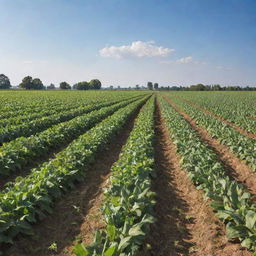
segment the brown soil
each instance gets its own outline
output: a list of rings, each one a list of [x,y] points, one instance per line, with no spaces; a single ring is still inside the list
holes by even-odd
[[[231,152],[230,151],[227,146],[223,145],[216,139],[211,137],[205,129],[197,125],[195,120],[193,120],[190,116],[183,112],[172,102],[167,98],[165,98],[179,114],[181,114],[184,118],[192,127],[198,134],[202,139],[216,154],[219,160],[223,165],[227,171],[227,174],[241,184],[246,188],[247,188],[252,195],[252,200],[256,202],[256,173],[254,172],[242,161]]]
[[[39,223],[33,225],[34,236],[30,237],[20,235],[16,240],[14,245],[6,251],[8,256],[50,256],[57,255],[61,256],[72,255],[72,248],[75,243],[82,241],[88,244],[92,241],[95,230],[104,227],[105,225],[100,209],[103,198],[102,188],[106,186],[106,181],[109,176],[112,164],[118,160],[121,149],[125,143],[133,126],[135,118],[139,112],[139,108],[131,117],[125,126],[111,142],[104,149],[99,155],[94,164],[86,171],[88,175],[86,179],[77,185],[75,189],[66,194],[56,205],[53,210],[54,214],[49,216]],[[57,251],[51,250],[49,248],[55,242],[57,246]]]
[[[199,256],[207,255],[216,256],[248,256],[252,254],[244,250],[237,244],[233,244],[228,241],[225,235],[225,229],[224,224],[219,221],[209,206],[207,201],[204,201],[202,192],[197,190],[194,186],[184,170],[182,170],[179,164],[180,160],[176,152],[176,148],[170,139],[170,136],[166,128],[158,106],[155,118],[156,132],[155,155],[157,178],[153,181],[152,190],[156,192],[156,197],[157,203],[155,207],[155,211],[157,222],[151,226],[150,234],[146,240],[143,251],[139,256],[165,256],[169,255],[174,256],[188,255]]]
[[[235,124],[229,121],[218,115],[217,115],[210,111],[204,108],[197,105],[198,104],[192,103],[192,102],[185,99],[178,97],[183,101],[184,101],[190,105],[196,108],[213,117],[226,124],[230,126],[237,131],[243,135],[248,137],[251,138],[255,139],[256,138],[256,134],[248,132]]]

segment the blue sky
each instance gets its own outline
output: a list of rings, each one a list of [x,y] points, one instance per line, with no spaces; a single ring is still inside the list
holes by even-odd
[[[145,85],[147,81],[159,82],[160,86],[175,85],[189,85],[201,82],[206,84],[219,83],[223,85],[256,85],[256,0],[131,0],[0,0],[1,11],[0,20],[0,72],[8,75],[13,85],[20,83],[23,77],[27,75],[38,77],[46,84],[53,82],[57,85],[62,81],[66,81],[72,84],[78,81],[88,80],[99,77],[104,86],[112,85],[117,86],[133,86],[137,84]]]

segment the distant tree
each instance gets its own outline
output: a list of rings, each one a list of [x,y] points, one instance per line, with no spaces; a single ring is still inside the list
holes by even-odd
[[[60,89],[67,90],[67,89],[71,89],[71,86],[66,82],[61,82],[60,85]]]
[[[153,83],[152,82],[149,82],[148,81],[147,86],[149,90],[153,90]]]
[[[204,91],[208,88],[204,85],[202,84],[198,84],[196,85],[192,85],[190,86],[190,90],[195,91]]]
[[[138,89],[139,91],[140,87],[137,83],[136,88],[137,91]]]
[[[212,85],[212,90],[216,91],[220,91],[221,90],[221,86],[218,84],[214,84],[216,85]]]
[[[89,88],[89,83],[85,81],[81,82],[80,82],[74,85],[73,88],[79,90],[88,90]]]
[[[42,82],[39,78],[34,78],[32,81],[32,89],[40,90],[45,88],[44,87],[44,86]]]
[[[5,75],[4,74],[0,74],[0,89],[9,89],[11,86],[9,78]]]
[[[48,87],[47,85],[47,89],[52,90],[56,89],[54,84],[51,83]]]
[[[95,90],[101,89],[101,82],[97,79],[92,79],[89,83],[89,88]]]
[[[154,83],[154,90],[158,90],[159,85],[157,84],[159,83]]]
[[[33,89],[33,80],[31,76],[28,76],[24,77],[22,81],[19,85],[20,88],[26,89],[28,90]]]

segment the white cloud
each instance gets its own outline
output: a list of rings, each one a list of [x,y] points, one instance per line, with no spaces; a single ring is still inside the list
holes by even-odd
[[[176,62],[185,64],[188,63],[192,62],[193,60],[192,56],[187,56],[189,57],[184,57],[177,60],[176,61]]]
[[[143,42],[141,41],[136,41],[131,43],[131,45],[115,46],[106,47],[100,50],[99,52],[102,57],[107,57],[121,59],[121,58],[138,57],[138,58],[145,57],[164,57],[168,55],[170,53],[174,51],[174,49],[166,48],[162,46],[156,46],[154,41]]]

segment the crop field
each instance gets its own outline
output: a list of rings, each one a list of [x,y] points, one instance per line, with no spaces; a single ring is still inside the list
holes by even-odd
[[[199,256],[252,256],[256,254],[256,92],[212,92],[144,91],[127,91],[0,91],[0,255],[19,256],[174,256],[186,255]]]

